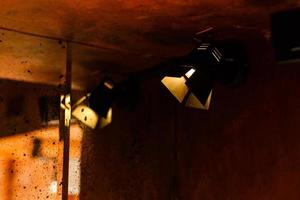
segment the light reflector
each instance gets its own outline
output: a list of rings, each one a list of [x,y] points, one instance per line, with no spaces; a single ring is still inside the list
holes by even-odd
[[[202,103],[190,89],[186,84],[186,81],[193,76],[196,71],[196,70],[192,68],[182,76],[178,78],[179,77],[171,77],[167,76],[162,79],[161,81],[163,84],[172,94],[179,102],[184,104],[185,106],[200,109],[208,110],[210,105],[211,100],[212,90],[210,90],[210,92],[204,104]]]
[[[98,116],[93,110],[86,105],[82,104],[73,109],[72,115],[81,122],[87,126],[93,129],[95,129],[97,125],[99,117]]]

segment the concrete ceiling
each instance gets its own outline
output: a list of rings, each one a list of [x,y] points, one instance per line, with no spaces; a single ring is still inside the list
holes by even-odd
[[[73,69],[74,87],[82,89],[89,88],[97,82],[100,77],[108,73],[116,74],[148,68],[167,58],[183,54],[193,47],[193,38],[195,34],[209,27],[214,27],[222,31],[223,29],[233,27],[246,31],[252,31],[269,36],[269,14],[274,11],[299,5],[300,0],[173,0],[50,0],[9,0],[0,2],[0,78],[52,84],[59,84],[62,78],[65,59],[65,44],[62,40],[71,40],[76,42],[73,46]],[[48,39],[35,37],[30,34],[49,37]],[[234,31],[229,34],[239,34]],[[26,35],[22,33],[31,33]]]

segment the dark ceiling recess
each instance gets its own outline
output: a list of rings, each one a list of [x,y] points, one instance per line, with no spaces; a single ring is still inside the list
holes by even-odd
[[[300,7],[294,9],[273,13],[271,17],[272,39],[276,58],[279,62],[289,62],[300,61],[300,31],[299,27],[300,19]]]

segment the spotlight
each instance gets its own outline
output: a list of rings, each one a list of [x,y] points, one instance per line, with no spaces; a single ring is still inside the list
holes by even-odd
[[[178,101],[186,106],[205,110],[209,109],[211,99],[213,84],[213,71],[216,65],[222,61],[223,56],[219,49],[213,46],[209,43],[202,43],[189,54],[184,58],[183,57],[183,62],[187,63],[187,65],[176,66],[172,71],[179,71],[179,73],[185,72],[179,77],[174,77],[174,72],[172,72],[173,76],[165,76],[161,81],[175,97]],[[188,70],[186,71],[181,69],[183,68]]]
[[[101,129],[111,123],[112,119],[112,106],[115,96],[115,86],[111,80],[106,79],[101,82],[99,86],[90,93],[80,99],[73,107],[72,115],[84,124],[93,129],[95,129],[98,125]]]
[[[209,43],[201,43],[186,56],[182,58],[178,66],[174,66],[166,72],[165,76],[161,81],[165,87],[169,90],[178,101],[186,106],[195,108],[208,110],[210,105],[212,95],[213,83],[218,82],[225,85],[235,85],[240,82],[244,77],[246,59],[245,58],[243,49],[241,45],[232,41],[216,45]]]
[[[204,84],[197,84],[198,85],[192,84],[199,81],[201,81],[204,83],[204,79],[199,79],[201,75],[201,73],[197,72],[195,68],[190,68],[183,76],[179,77],[171,77],[167,76],[163,78],[161,82],[162,82],[178,101],[186,106],[191,107],[202,109],[208,109],[210,104],[212,91],[212,85],[208,79],[208,82]],[[197,87],[194,86],[201,86],[201,88]]]

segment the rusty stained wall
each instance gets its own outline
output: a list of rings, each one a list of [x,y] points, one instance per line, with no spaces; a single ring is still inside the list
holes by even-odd
[[[127,200],[149,199],[162,200],[171,199],[171,182],[174,166],[172,154],[173,134],[178,133],[178,157],[179,199],[194,200],[227,200],[251,200],[255,199],[266,200],[296,200],[300,199],[300,122],[300,108],[299,77],[300,71],[299,64],[281,65],[275,64],[270,43],[261,37],[252,37],[247,42],[247,48],[250,62],[249,77],[244,85],[234,90],[217,86],[214,91],[211,109],[206,112],[181,107],[167,91],[159,85],[159,80],[145,81],[142,86],[143,90],[139,104],[134,112],[121,111],[115,108],[114,121],[110,127],[85,135],[86,143],[84,148],[82,190],[82,200],[97,200],[102,199],[109,200]]]
[[[73,46],[73,65],[77,72],[73,76],[74,84],[81,89],[90,89],[99,81],[98,77],[108,73],[126,73],[151,67],[171,57],[184,55],[194,47],[193,36],[209,27],[221,28],[231,26],[239,27],[243,30],[254,29],[261,32],[269,32],[269,14],[275,11],[294,7],[300,4],[300,0],[174,0],[120,0],[116,1],[98,0],[90,0],[86,1],[78,0],[27,0],[25,4],[23,0],[0,1],[0,29],[5,29],[0,31],[0,51],[3,58],[0,61],[1,65],[13,67],[19,73],[12,73],[6,68],[1,68],[0,72],[4,72],[0,77],[16,80],[32,81],[40,83],[48,83],[57,81],[56,75],[60,72],[61,63],[64,63],[65,45],[62,40],[72,40],[81,43]],[[21,35],[20,32],[47,36],[56,40],[49,40]],[[24,71],[31,63],[33,75],[29,76]],[[93,47],[84,47],[82,43],[87,43]],[[239,35],[235,31],[229,34]]]
[[[59,94],[62,89],[61,85],[55,86],[0,79],[0,180],[1,184],[0,191],[0,200],[14,200],[23,199],[27,200],[44,199],[57,199],[61,195],[56,192],[55,180],[60,182],[62,163],[62,144],[59,140],[59,134],[58,125],[53,120],[58,120],[60,108],[59,105]],[[70,163],[76,164],[77,159],[80,162],[82,130],[77,124],[71,124],[70,149]],[[72,191],[68,196],[73,199],[77,198],[76,183],[76,179],[80,173],[73,164],[71,168]],[[41,106],[40,101],[40,97],[47,98],[47,105]],[[73,97],[82,96],[78,91],[73,90]],[[49,123],[44,123],[47,117]]]

